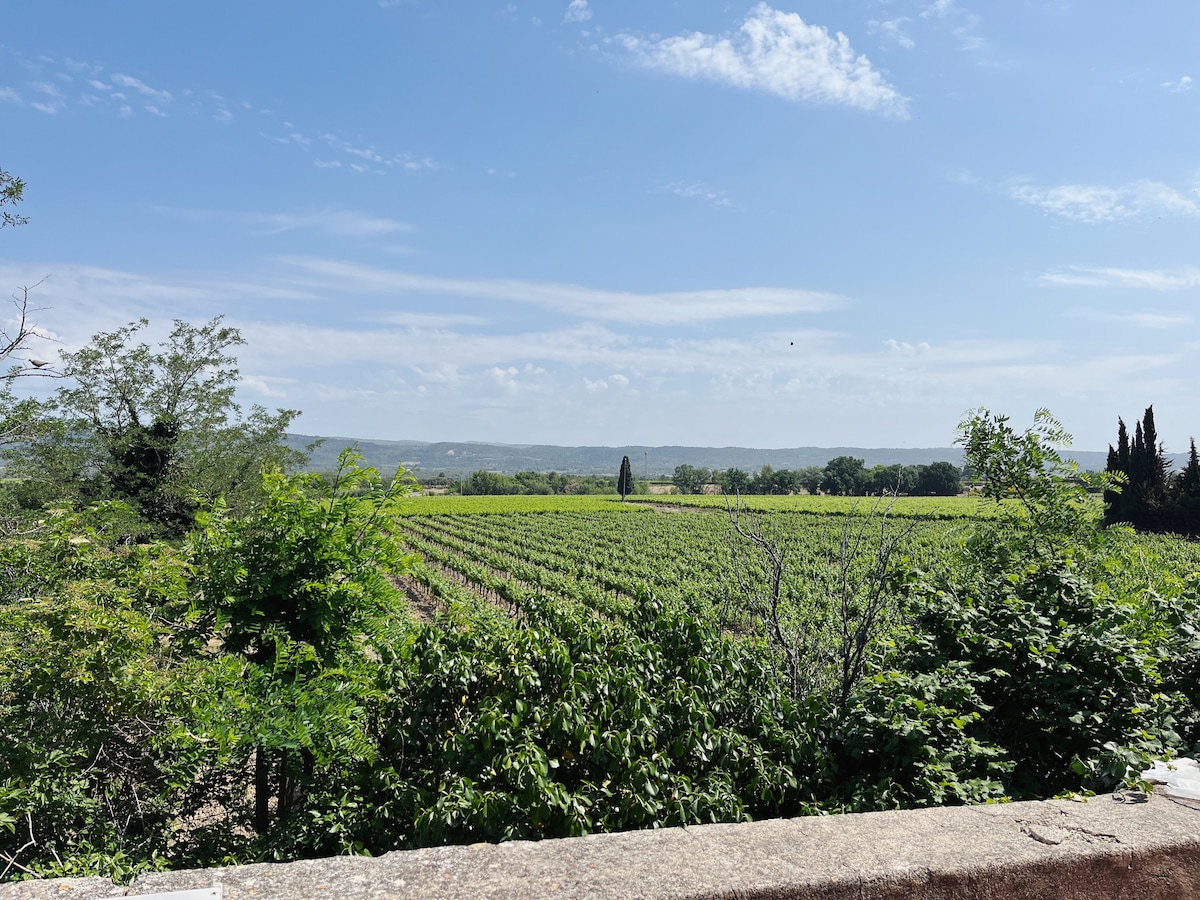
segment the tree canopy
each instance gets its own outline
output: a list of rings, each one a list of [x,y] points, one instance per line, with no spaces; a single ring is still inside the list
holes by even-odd
[[[43,485],[43,497],[82,502],[113,498],[128,503],[153,531],[176,536],[188,527],[198,504],[223,496],[232,508],[243,508],[260,490],[263,469],[294,464],[303,458],[283,445],[285,430],[298,412],[280,409],[273,413],[255,405],[245,417],[234,397],[239,373],[231,349],[244,343],[241,333],[218,317],[199,327],[177,319],[167,339],[155,348],[136,339],[149,322],[145,319],[94,336],[90,344],[76,352],[60,354],[65,383],[50,400],[38,406],[34,436],[8,451],[15,472]]]

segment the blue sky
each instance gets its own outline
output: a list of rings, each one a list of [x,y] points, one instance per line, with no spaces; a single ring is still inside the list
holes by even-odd
[[[1152,402],[1167,450],[1178,453],[1199,430],[1200,258],[1199,4],[1168,0],[1133,7],[1113,0],[820,0],[766,4],[613,0],[376,0],[178,3],[41,1],[8,5],[0,38],[0,167],[25,179],[27,227],[0,231],[0,284],[17,288],[50,276],[35,292],[46,357],[144,315],[161,335],[173,320],[224,316],[243,331],[241,401],[303,410],[297,431],[367,438],[589,444],[947,446],[964,411],[984,405],[1026,424],[1037,407],[1050,407],[1085,449],[1101,449]]]

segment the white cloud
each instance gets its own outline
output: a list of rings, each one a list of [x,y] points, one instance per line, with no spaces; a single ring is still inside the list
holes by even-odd
[[[1046,273],[1041,276],[1041,281],[1060,286],[1106,287],[1111,286],[1153,290],[1163,292],[1200,287],[1200,268],[1189,267],[1173,270],[1129,269],[1113,267],[1088,268],[1084,267],[1073,267],[1066,272]]]
[[[523,282],[426,280],[406,293],[368,276],[404,278],[404,273],[299,271],[292,265],[247,278],[219,277],[206,281],[46,263],[22,267],[0,264],[0,284],[29,284],[49,270],[56,274],[36,292],[43,319],[66,350],[76,350],[90,335],[143,315],[151,318],[150,343],[163,338],[172,318],[202,320],[224,310],[249,341],[239,354],[247,399],[277,400],[304,410],[304,431],[365,437],[607,443],[619,432],[622,442],[726,444],[730,433],[746,434],[755,446],[841,445],[878,446],[892,434],[945,446],[963,409],[983,404],[1017,414],[1048,404],[1092,448],[1111,440],[1113,409],[1139,408],[1148,392],[1160,403],[1192,408],[1194,350],[1172,333],[1190,317],[1161,311],[1127,314],[1119,320],[1129,328],[1159,328],[1153,351],[1117,350],[1044,328],[1049,337],[943,341],[876,335],[860,346],[854,336],[764,323],[757,333],[731,328],[703,332],[649,329],[638,315],[601,322],[576,305],[654,304],[682,293],[632,295],[575,287],[580,296],[546,303],[524,291],[562,287]],[[455,298],[523,301],[577,315],[557,326],[549,316],[534,316],[534,329],[500,329],[472,314],[479,304],[455,304]],[[402,294],[392,313],[381,312],[378,293]],[[803,423],[822,422],[819,433]]]
[[[320,135],[319,139],[329,146],[366,162],[410,173],[425,171],[434,171],[444,168],[441,164],[428,157],[419,158],[409,153],[401,153],[386,157],[372,146],[361,147],[353,145],[335,134],[326,132]],[[384,171],[361,163],[350,163],[349,167],[357,172]],[[322,168],[340,167],[340,162],[336,167],[330,163],[318,163]],[[308,147],[309,140],[305,137],[303,146]],[[287,143],[285,139],[275,138],[280,142]],[[291,135],[293,139],[303,136]]]
[[[904,25],[910,20],[906,17],[900,17],[896,19],[884,21],[872,20],[868,23],[868,28],[872,33],[881,34],[893,41],[901,47],[907,49],[913,48],[915,43],[904,30]]]
[[[330,207],[303,213],[250,213],[156,207],[157,212],[195,222],[223,222],[241,225],[260,230],[266,234],[278,234],[305,229],[346,236],[379,236],[414,230],[412,225],[393,219],[360,212]]]
[[[731,205],[731,201],[725,191],[716,190],[701,183],[694,183],[672,182],[662,186],[660,190],[685,199],[700,199],[719,207],[727,207]]]
[[[1163,329],[1180,327],[1191,324],[1194,320],[1188,316],[1173,314],[1165,314],[1149,312],[1118,314],[1110,316],[1111,320],[1145,329]]]
[[[564,14],[563,23],[572,23],[583,22],[589,20],[593,17],[593,12],[589,7],[588,0],[571,0]]]
[[[119,115],[123,118],[127,118],[133,116],[133,111],[131,106],[127,105],[122,105],[119,109]]]
[[[929,5],[920,13],[923,18],[931,18],[929,17],[944,18],[954,9],[955,0],[934,0],[936,1]]]
[[[1176,81],[1170,82],[1164,82],[1161,86],[1168,89],[1172,92],[1177,93],[1181,93],[1190,90],[1193,86],[1193,79],[1189,76],[1185,75]]]
[[[931,345],[926,342],[921,342],[914,344],[893,339],[887,339],[883,343],[886,348],[893,354],[904,356],[910,356],[923,355],[927,353],[931,350]]]
[[[798,14],[782,12],[760,2],[751,12],[734,36],[716,36],[698,32],[665,38],[646,38],[629,34],[618,35],[616,39],[639,65],[649,69],[692,79],[701,79],[771,93],[789,100],[842,105],[907,118],[907,100],[883,78],[864,55],[856,55],[844,33],[831,36],[825,27],[807,24]]]
[[[1200,203],[1173,187],[1161,182],[1141,179],[1119,186],[1090,185],[1082,184],[1040,187],[1024,183],[1009,184],[1007,191],[1009,197],[1023,203],[1039,207],[1045,212],[1085,223],[1096,223],[1163,215],[1191,217],[1200,216]]]
[[[423,313],[407,311],[394,311],[378,317],[379,321],[410,329],[443,330],[462,326],[469,327],[482,327],[488,325],[490,320],[481,316],[464,314]]]
[[[458,279],[419,275],[333,260],[291,257],[283,260],[308,273],[330,279],[343,287],[379,293],[446,295],[530,304],[565,315],[586,319],[657,325],[696,324],[731,319],[789,315],[826,311],[843,306],[844,300],[835,294],[786,288],[742,288],[644,294],[596,289],[577,285],[502,279]]]
[[[10,86],[0,87],[0,101],[18,104],[23,102],[18,92]]]
[[[157,98],[161,101],[168,102],[172,100],[172,96],[169,92],[152,88],[136,78],[115,72],[110,79],[113,84],[136,91],[146,96]]]
[[[311,228],[335,234],[351,236],[370,236],[412,231],[412,225],[392,219],[346,210],[326,209],[318,212],[301,215],[293,214],[254,214],[248,217],[249,221],[266,226],[270,233],[279,233],[298,229]]]

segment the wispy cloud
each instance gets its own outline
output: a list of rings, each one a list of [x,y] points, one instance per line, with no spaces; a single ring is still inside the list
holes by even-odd
[[[697,32],[664,38],[619,34],[614,40],[626,50],[637,64],[652,70],[686,78],[708,80],[740,88],[767,92],[794,101],[841,105],[907,118],[907,100],[875,69],[865,55],[856,54],[844,33],[831,36],[825,27],[807,24],[798,14],[776,10],[762,2],[753,9],[736,34],[720,36]]]
[[[152,97],[164,102],[172,101],[172,95],[167,91],[154,89],[138,79],[124,74],[116,73],[111,76],[111,82],[115,85],[133,90],[145,96]]]
[[[617,432],[641,443],[728,443],[729,428],[754,422],[767,429],[755,431],[758,446],[795,446],[797,420],[831,422],[821,441],[868,447],[915,417],[936,423],[930,445],[945,443],[963,409],[982,403],[1020,410],[1071,399],[1095,436],[1080,446],[1103,446],[1112,429],[1109,410],[1143,401],[1146,391],[1184,403],[1194,389],[1187,343],[1158,340],[1154,352],[1120,352],[1063,337],[949,340],[901,334],[857,348],[850,335],[765,321],[757,332],[740,329],[652,329],[639,307],[676,306],[670,324],[706,324],[689,316],[697,296],[720,295],[718,315],[740,314],[736,292],[633,294],[532,282],[439,279],[356,267],[286,265],[252,278],[187,279],[67,265],[22,267],[0,265],[0,283],[28,284],[52,269],[55,275],[38,289],[38,302],[62,349],[75,350],[93,334],[143,315],[152,319],[147,341],[161,340],[172,318],[202,319],[224,310],[249,341],[239,354],[246,395],[306,410],[302,428],[313,433],[422,438],[387,426],[402,403],[407,419],[437,430],[427,438],[603,443]],[[499,328],[454,298],[523,302],[575,316],[560,322],[539,314],[532,328]],[[1186,317],[1151,311],[1122,320],[1132,327],[1170,329]],[[777,305],[792,311],[810,306],[802,296]],[[499,319],[502,306],[493,302],[483,316]],[[605,305],[615,305],[619,314],[602,319]],[[626,398],[634,392],[645,400],[631,407]],[[564,434],[562,422],[582,423]]]
[[[728,207],[733,204],[726,192],[714,189],[702,183],[671,182],[660,186],[658,190],[686,199],[699,199],[718,207]]]
[[[1189,76],[1185,75],[1176,81],[1163,82],[1161,86],[1175,93],[1182,93],[1190,90],[1193,86],[1193,79]]]
[[[593,17],[593,12],[589,7],[588,0],[571,0],[564,14],[563,23],[574,23],[583,22],[589,20]]]
[[[936,0],[924,8],[921,13],[922,18],[945,18],[955,7],[955,0]]]
[[[1007,189],[1008,196],[1017,201],[1037,207],[1048,213],[1088,224],[1158,216],[1200,217],[1200,205],[1195,198],[1165,183],[1146,179],[1141,179],[1123,185],[1115,186],[1073,184],[1044,187],[1019,182],[1010,184]]]
[[[906,33],[905,26],[910,20],[906,17],[899,17],[895,19],[883,21],[877,20],[868,21],[868,28],[871,33],[881,35],[894,42],[904,49],[912,49],[915,45],[915,41]]]
[[[329,234],[356,237],[382,236],[414,231],[412,224],[393,219],[355,211],[329,207],[302,213],[255,213],[156,207],[156,212],[194,222],[219,222],[235,224],[270,235],[300,230],[313,230]]]
[[[564,315],[591,320],[601,320],[654,325],[694,325],[723,320],[822,312],[844,306],[844,299],[834,294],[797,289],[756,287],[647,294],[604,290],[577,285],[507,279],[459,279],[420,275],[335,260],[291,257],[282,260],[301,270],[358,290],[379,293],[442,295],[496,300],[534,305]]]
[[[1165,292],[1200,287],[1200,268],[1190,267],[1172,270],[1130,269],[1111,267],[1104,268],[1072,267],[1064,271],[1045,273],[1040,276],[1041,281],[1058,286],[1101,287],[1111,286],[1151,290]]]
[[[925,5],[919,14],[920,19],[949,28],[949,32],[958,42],[960,49],[973,55],[978,65],[992,67],[1011,67],[1015,62],[998,58],[990,44],[980,33],[980,17],[962,7],[954,0],[935,0],[935,2]]]
[[[1182,327],[1193,323],[1194,319],[1188,315],[1158,313],[1147,311],[1132,313],[1109,314],[1088,311],[1080,314],[1089,319],[1104,322],[1113,322],[1125,326],[1142,329],[1157,330]]]
[[[66,101],[59,87],[51,82],[36,81],[27,84],[41,99],[29,102],[32,108],[50,115],[55,115],[66,108]]]
[[[389,169],[393,169],[409,173],[416,173],[422,171],[436,171],[444,168],[441,164],[428,157],[418,157],[410,153],[400,153],[386,156],[371,145],[357,146],[332,133],[322,133],[320,138],[327,146],[363,162],[351,163],[347,167],[357,172],[363,173],[372,171],[381,173]],[[336,164],[317,162],[320,167],[341,167],[340,163]]]
[[[46,55],[34,58],[12,53],[18,64],[35,78],[20,89],[0,85],[0,101],[28,107],[50,115],[56,115],[68,111],[72,105],[110,110],[120,118],[130,118],[143,112],[167,120],[171,111],[180,108],[218,124],[228,126],[238,121],[231,108],[260,113],[255,126],[265,139],[310,153],[314,141],[300,129],[272,111],[245,100],[231,102],[217,92],[184,87],[174,90],[156,87],[137,77],[120,72],[105,76],[102,66]],[[366,173],[402,172],[413,174],[444,169],[444,165],[428,156],[414,153],[378,150],[372,145],[352,144],[336,134],[327,132],[320,137],[331,148],[361,161],[348,163],[319,161],[317,166]],[[253,118],[242,115],[241,122],[250,122]]]

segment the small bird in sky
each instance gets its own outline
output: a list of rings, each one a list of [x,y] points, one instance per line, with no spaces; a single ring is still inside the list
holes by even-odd
[[[41,368],[52,364],[48,361],[35,358],[31,358],[27,361],[36,368]]]

